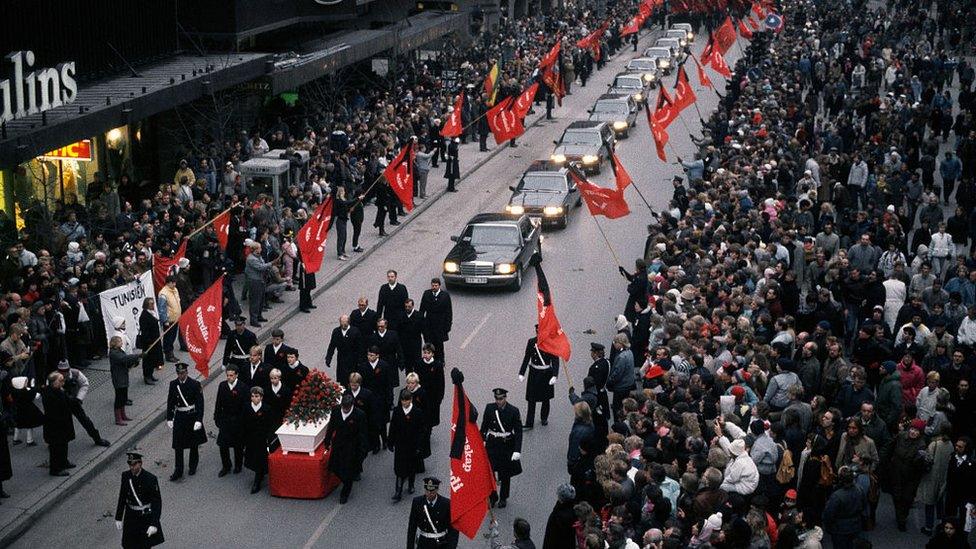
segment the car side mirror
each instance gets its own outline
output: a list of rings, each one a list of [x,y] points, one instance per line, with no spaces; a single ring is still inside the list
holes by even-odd
[[[449,238],[454,242],[458,242],[459,238],[457,235],[453,235]]]

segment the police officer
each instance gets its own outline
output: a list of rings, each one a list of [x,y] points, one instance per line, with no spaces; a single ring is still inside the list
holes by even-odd
[[[225,344],[223,359],[223,366],[235,365],[239,370],[247,366],[249,357],[249,349],[257,344],[257,339],[255,333],[246,328],[246,319],[242,316],[238,316],[233,319],[235,327],[228,335]]]
[[[434,477],[423,478],[424,495],[413,498],[408,524],[408,530],[407,549],[456,549],[458,542],[458,532],[451,526],[450,507],[450,499],[439,496],[438,492],[441,481]]]
[[[183,477],[184,463],[184,450],[189,448],[189,462],[188,475],[195,475],[199,459],[198,446],[207,442],[207,435],[203,428],[204,408],[204,400],[201,383],[188,377],[188,364],[180,362],[176,364],[177,379],[170,382],[167,403],[167,425],[172,431],[172,447],[175,451],[174,473],[170,476],[170,481],[178,480]]]
[[[487,405],[482,417],[481,432],[492,468],[498,479],[499,491],[492,494],[490,499],[493,506],[497,503],[498,508],[506,508],[510,490],[511,478],[521,474],[522,421],[518,409],[507,403],[507,390],[496,387],[493,391],[495,402]]]
[[[593,386],[592,390],[596,393],[600,410],[604,417],[610,417],[610,412],[611,408],[606,386],[609,375],[610,363],[605,356],[605,346],[597,342],[591,342],[591,358],[593,362],[589,368],[587,376],[593,379]],[[598,428],[600,424],[596,424]]]
[[[460,177],[459,158],[459,154],[460,138],[454,138],[447,146],[447,154],[445,162],[446,166],[444,177],[448,180],[447,192],[458,192],[455,186],[456,182]]]
[[[161,508],[161,497],[157,477],[142,469],[142,455],[135,452],[127,452],[127,461],[130,470],[122,473],[115,517],[116,528],[122,532],[122,547],[126,549],[142,549],[162,544],[164,539],[160,524]]]
[[[540,419],[543,426],[547,425],[550,411],[550,402],[554,397],[554,385],[558,376],[559,360],[557,356],[540,350],[538,346],[537,337],[532,337],[527,342],[522,363],[519,370],[518,378],[519,382],[525,381],[527,369],[528,371],[528,382],[526,388],[527,412],[524,429],[531,430],[534,425],[536,403],[541,401],[541,408]]]
[[[305,265],[304,260],[299,250],[296,276],[298,280],[299,296],[299,308],[301,312],[308,313],[317,308],[312,301],[311,291],[316,288],[316,282],[315,273],[308,272]]]

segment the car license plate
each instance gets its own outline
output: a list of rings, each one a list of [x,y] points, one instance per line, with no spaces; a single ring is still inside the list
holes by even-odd
[[[488,280],[487,277],[465,277],[465,282],[469,284],[487,284]]]

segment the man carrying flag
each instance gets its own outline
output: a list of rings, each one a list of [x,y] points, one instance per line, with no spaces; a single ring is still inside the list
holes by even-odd
[[[495,480],[483,438],[477,426],[477,414],[463,388],[464,377],[460,370],[453,368],[451,372],[451,379],[455,386],[453,407],[451,447],[450,451],[451,473],[450,486],[452,498],[450,502],[450,527],[447,531],[448,547],[455,547],[457,542],[456,532],[464,533],[469,539],[474,539],[488,511],[488,498],[496,489]],[[455,528],[454,545],[450,545],[451,532]],[[436,543],[419,547],[437,547]]]
[[[503,388],[494,388],[493,393],[495,402],[486,405],[482,418],[481,433],[485,440],[485,447],[492,471],[496,475],[499,487],[497,492],[493,491],[490,495],[490,502],[500,508],[505,508],[510,494],[511,478],[522,473],[521,457],[522,441],[522,422],[519,410],[507,402],[507,390]]]
[[[320,268],[324,255],[325,243],[331,226],[333,206],[333,197],[329,196],[316,209],[313,214],[298,232],[297,237],[297,243],[304,267],[306,273],[316,273]]]
[[[414,170],[415,140],[411,139],[389,165],[384,169],[384,175],[397,199],[402,203],[407,212],[413,211]]]
[[[537,279],[537,296],[538,330],[537,341],[539,349],[545,352],[559,357],[568,363],[571,355],[571,346],[568,338],[561,328],[552,302],[550,289],[545,275],[541,265],[541,255],[537,254],[530,260],[535,268]],[[570,173],[577,177],[572,169]]]

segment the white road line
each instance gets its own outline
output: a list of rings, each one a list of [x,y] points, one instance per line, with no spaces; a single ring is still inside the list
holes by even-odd
[[[333,508],[331,512],[327,514],[316,530],[303,547],[303,549],[311,549],[316,543],[321,536],[337,515],[340,508],[337,501],[333,501]]]
[[[465,349],[473,339],[474,337],[487,322],[490,318],[492,316],[492,312],[489,312],[481,321],[462,343],[460,347],[461,350]]]

